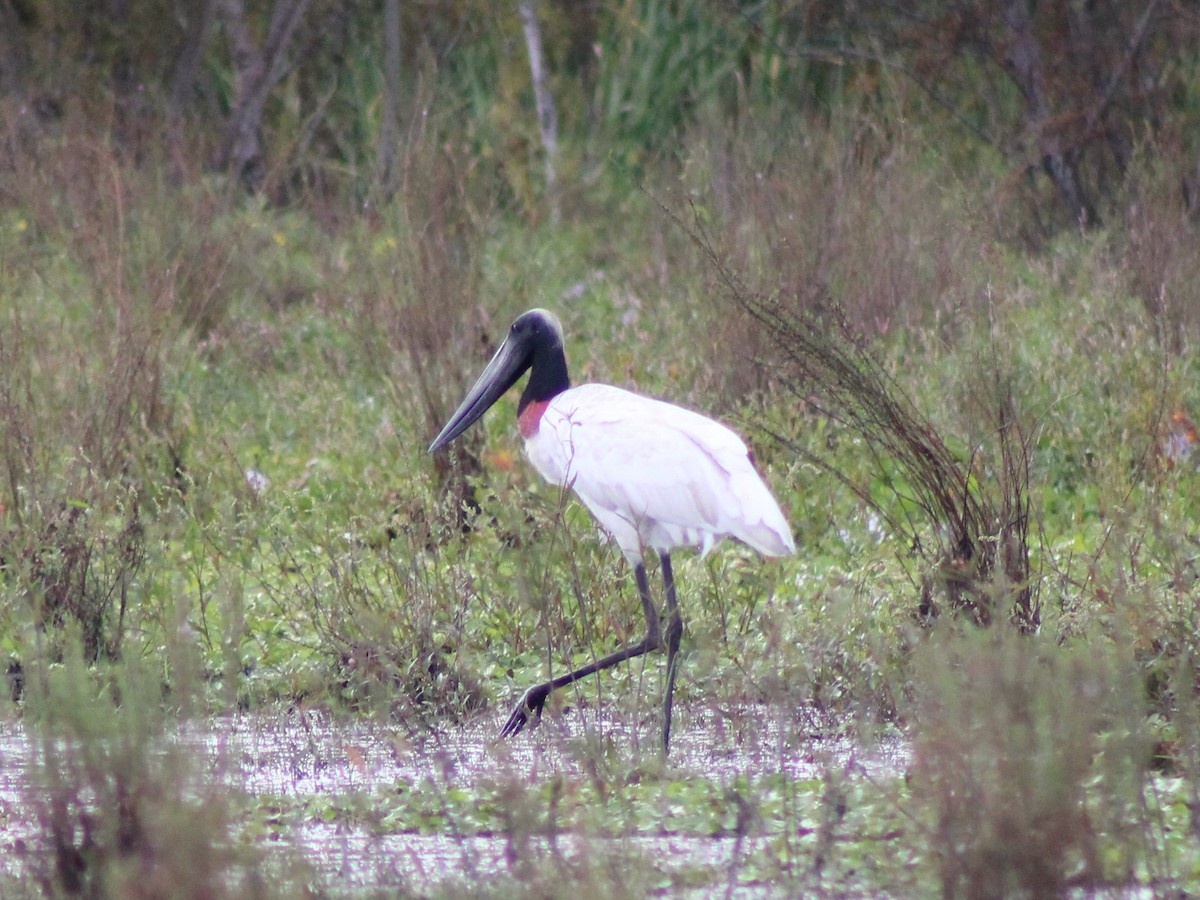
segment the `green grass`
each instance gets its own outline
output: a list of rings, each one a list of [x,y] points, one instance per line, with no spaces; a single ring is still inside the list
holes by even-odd
[[[446,885],[446,892],[519,894],[569,885],[590,896],[724,887],[727,871],[668,872],[646,859],[622,869],[627,838],[746,833],[739,878],[815,891],[961,893],[1197,885],[1197,845],[1186,814],[1198,762],[1195,463],[1167,467],[1157,451],[1171,412],[1200,408],[1192,355],[1162,349],[1162,326],[1126,279],[1127,235],[1114,212],[1109,233],[1064,237],[1039,256],[1001,244],[990,228],[990,173],[952,173],[917,125],[902,129],[886,158],[848,145],[847,124],[730,137],[717,121],[686,135],[674,161],[603,170],[575,212],[553,227],[523,217],[468,178],[469,151],[414,136],[407,162],[418,190],[367,216],[245,201],[194,185],[176,187],[115,155],[59,148],[39,179],[13,184],[0,226],[0,558],[0,653],[22,663],[31,686],[19,707],[41,753],[67,739],[63,780],[45,755],[46,802],[24,890],[70,891],[50,854],[85,842],[53,831],[55,819],[103,818],[103,838],[83,869],[99,897],[136,883],[135,859],[151,859],[164,882],[188,876],[181,846],[200,840],[218,849],[197,881],[263,896],[299,891],[303,875],[272,889],[260,835],[313,818],[388,833],[500,834],[516,844],[554,828],[593,850],[565,868],[516,852],[508,881]],[[561,314],[576,380],[606,380],[688,404],[736,423],[747,435],[797,534],[797,557],[765,563],[735,546],[678,565],[686,632],[679,704],[811,708],[864,736],[895,728],[915,744],[912,781],[831,770],[823,780],[777,775],[679,778],[620,744],[591,757],[591,775],[483,778],[451,790],[431,779],[336,797],[210,795],[194,759],[148,749],[187,721],[239,709],[322,708],[424,734],[503,707],[527,684],[638,637],[643,623],[625,566],[578,505],[540,481],[520,457],[512,397],[496,406],[445,469],[424,450],[517,311],[538,304]],[[1042,611],[1041,634],[1020,641],[1001,623],[984,637],[948,614],[931,627],[916,616],[923,585],[939,573],[849,488],[899,518],[915,509],[895,475],[844,422],[816,414],[788,389],[769,339],[730,299],[687,228],[701,227],[747,288],[798,306],[816,285],[841,304],[881,365],[985,487],[997,479],[991,380],[1002,375],[1028,439],[1031,585]],[[563,699],[602,699],[644,726],[661,674],[657,657]],[[710,153],[713,133],[732,147],[723,162]],[[937,528],[920,521],[916,533],[934,545]]]

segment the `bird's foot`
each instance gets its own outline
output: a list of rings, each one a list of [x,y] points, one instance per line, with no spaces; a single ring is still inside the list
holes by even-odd
[[[531,717],[535,716],[540,719],[544,706],[551,691],[551,686],[547,684],[540,684],[529,688],[522,696],[502,729],[500,737],[506,738],[520,733]]]

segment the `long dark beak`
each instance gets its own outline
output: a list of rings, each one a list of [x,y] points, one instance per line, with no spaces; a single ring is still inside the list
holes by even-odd
[[[433,453],[443,448],[466,430],[488,410],[502,395],[508,391],[531,365],[530,355],[524,342],[514,341],[510,336],[500,347],[465,398],[429,447],[429,452]]]

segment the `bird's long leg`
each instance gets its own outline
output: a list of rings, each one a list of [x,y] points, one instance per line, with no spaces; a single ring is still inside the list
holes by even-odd
[[[673,572],[669,554],[664,552],[660,554],[661,569],[667,600],[667,619],[665,640],[668,657],[667,662],[667,681],[663,701],[663,748],[664,756],[668,754],[673,704],[673,694],[678,668],[678,652],[683,628],[681,615],[677,602]]]
[[[644,563],[639,561],[635,567],[635,575],[646,621],[646,634],[642,640],[571,672],[529,688],[522,696],[499,735],[503,738],[519,733],[532,715],[540,716],[545,703],[551,692],[597,672],[607,669],[629,659],[640,656],[659,648],[662,644],[658,613],[653,604]]]

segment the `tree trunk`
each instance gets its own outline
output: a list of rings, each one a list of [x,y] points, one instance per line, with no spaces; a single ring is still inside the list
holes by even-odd
[[[1055,184],[1070,214],[1086,228],[1100,224],[1096,212],[1080,184],[1073,151],[1062,147],[1061,139],[1055,132],[1050,108],[1045,91],[1040,50],[1033,35],[1026,0],[1010,0],[1003,16],[1013,38],[1005,59],[1015,81],[1025,98],[1029,130],[1037,141],[1043,168]]]
[[[22,83],[24,73],[28,71],[28,60],[21,17],[13,4],[0,0],[0,94],[9,95],[18,93]]]
[[[172,111],[178,114],[187,106],[192,93],[196,88],[205,46],[217,16],[219,0],[205,0],[197,9],[193,4],[192,13],[188,22],[183,46],[173,68],[171,79],[170,100]]]
[[[557,116],[553,98],[549,88],[541,32],[536,13],[536,0],[519,0],[518,6],[523,25],[529,57],[539,126],[545,157],[546,190],[552,221],[558,221],[559,213],[556,188]]]
[[[378,182],[385,198],[390,198],[395,190],[397,146],[399,138],[399,111],[401,43],[399,0],[384,0],[384,50],[383,69],[384,79],[379,142],[377,156]]]
[[[217,0],[220,14],[232,53],[235,77],[235,102],[226,127],[225,135],[214,162],[216,169],[233,169],[248,192],[256,193],[262,189],[266,176],[265,152],[262,144],[261,125],[267,99],[271,90],[286,75],[286,50],[296,28],[311,0],[276,0],[265,43],[261,48],[256,46],[247,24],[244,0]]]

